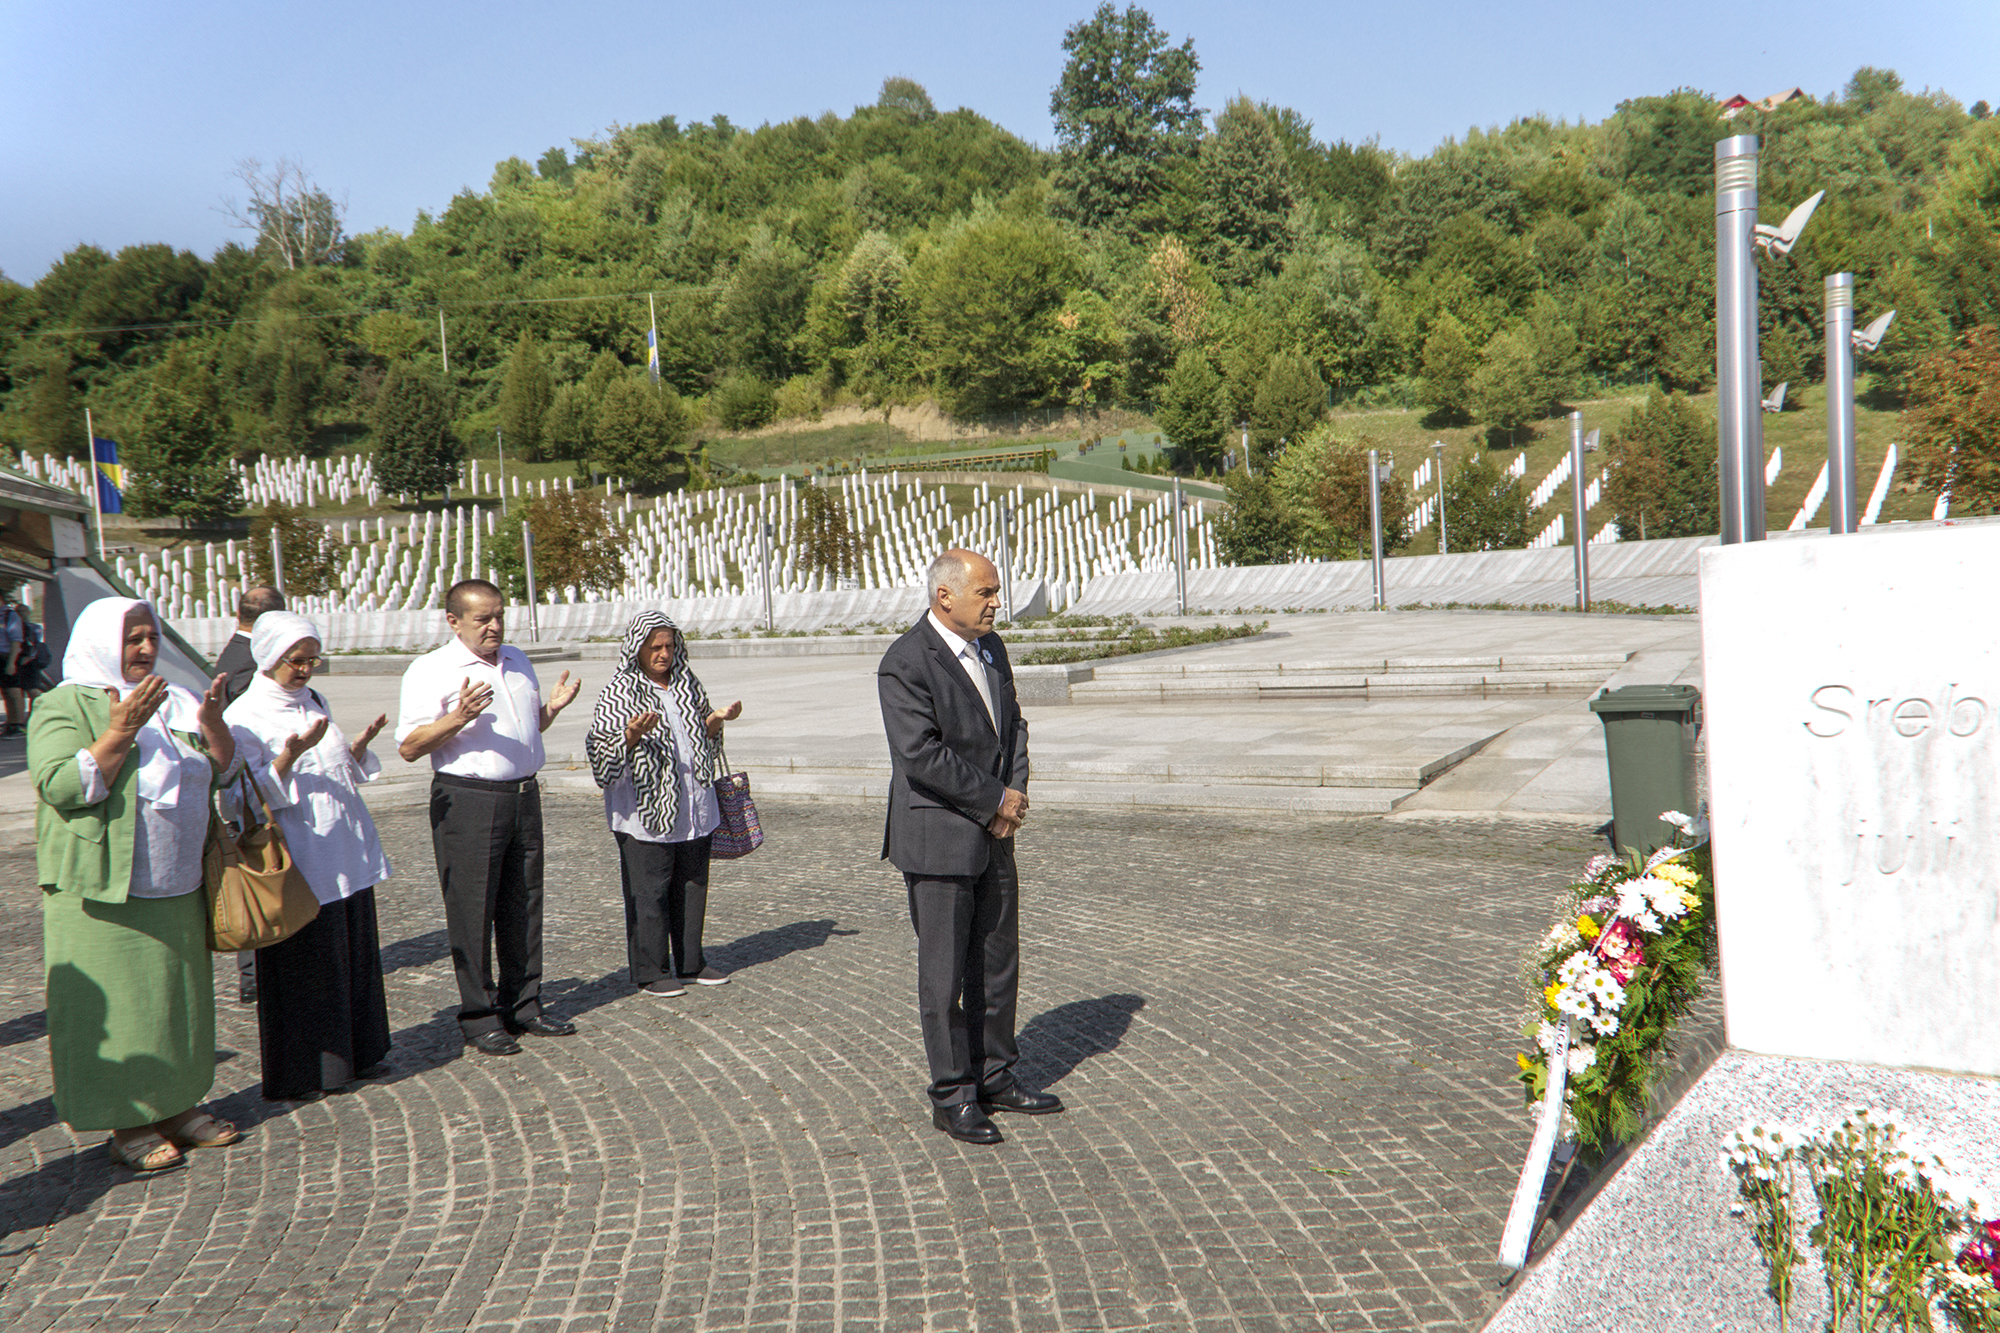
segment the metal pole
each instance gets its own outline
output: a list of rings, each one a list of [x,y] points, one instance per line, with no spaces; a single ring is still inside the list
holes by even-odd
[[[498,452],[498,483],[503,517],[507,515],[508,510],[506,480],[504,468],[504,439],[502,429],[496,426],[496,445]]]
[[[91,411],[86,406],[87,455],[101,561],[107,561],[102,508],[102,474],[99,469]]]
[[[1183,499],[1179,477],[1174,477],[1173,482],[1173,539],[1172,548],[1175,558],[1178,615],[1187,616],[1186,562],[1185,534],[1183,522]]]
[[[273,585],[280,593],[284,593],[284,567],[279,528],[274,520],[270,533],[270,538],[273,573]]]
[[[1254,471],[1251,464],[1249,433],[1247,426],[1242,429],[1241,438],[1246,476],[1254,477]]]
[[[525,576],[527,592],[527,603],[530,639],[535,642],[539,642],[536,583],[534,569],[533,537],[529,524],[524,520],[521,525]]]
[[[1758,283],[1754,257],[1754,233],[1758,209],[1758,138],[1743,134],[1715,144],[1716,314],[1719,452],[1721,491],[1721,541],[1725,544],[1763,540],[1766,536],[1762,423],[1762,376],[1758,337]]]
[[[770,541],[774,533],[774,524],[767,521],[760,524],[760,556],[762,567],[763,597],[767,632],[774,631],[774,606],[770,570]]]
[[[1386,594],[1384,578],[1382,521],[1381,516],[1381,473],[1378,450],[1372,449],[1368,451],[1368,463],[1372,537],[1372,568],[1375,596],[1375,610],[1386,610]]]
[[[1825,345],[1824,380],[1827,400],[1828,498],[1830,505],[1829,531],[1833,534],[1853,534],[1857,529],[1857,501],[1853,332],[1853,273],[1837,273],[1824,278]]]
[[[1445,448],[1442,441],[1436,441],[1433,446],[1434,459],[1438,474],[1437,488],[1439,532],[1439,554],[1448,554],[1448,546],[1445,507],[1444,462]]]
[[[1572,438],[1571,453],[1573,498],[1572,511],[1575,536],[1575,573],[1578,611],[1589,610],[1588,537],[1586,522],[1586,484],[1584,470],[1584,441],[1581,412],[1574,410],[1571,414]]]
[[[449,362],[444,313],[441,305],[439,313],[440,347],[444,374],[449,375]]]
[[[1014,617],[1011,584],[1012,550],[1011,543],[1012,507],[1003,502],[999,508],[1001,557],[1000,565],[1003,605],[1007,620],[1011,623]]]

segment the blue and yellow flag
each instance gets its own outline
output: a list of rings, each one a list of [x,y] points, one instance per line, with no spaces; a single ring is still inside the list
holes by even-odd
[[[657,384],[661,377],[656,328],[649,328],[647,336],[648,355],[647,362],[651,382]]]
[[[116,443],[109,439],[93,437],[92,448],[97,477],[99,511],[108,514],[122,513],[123,476]]]

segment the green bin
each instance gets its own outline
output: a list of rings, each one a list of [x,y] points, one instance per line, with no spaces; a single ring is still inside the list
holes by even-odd
[[[1658,817],[1668,810],[1694,815],[1698,805],[1695,746],[1700,700],[1700,690],[1688,685],[1633,685],[1606,690],[1589,703],[1604,725],[1613,811],[1613,842],[1621,852],[1635,850],[1645,856],[1671,841],[1676,830]]]

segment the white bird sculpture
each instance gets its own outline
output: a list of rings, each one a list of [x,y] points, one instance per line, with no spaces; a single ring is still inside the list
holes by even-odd
[[[1789,382],[1781,382],[1772,392],[1769,396],[1762,400],[1762,410],[1766,413],[1778,413],[1782,411],[1785,397]]]
[[[1852,344],[1855,351],[1861,353],[1873,352],[1879,345],[1895,317],[1896,311],[1892,309],[1876,319],[1863,329],[1857,329],[1852,332]]]
[[[1773,228],[1765,224],[1757,224],[1754,229],[1756,242],[1766,246],[1770,252],[1779,255],[1786,255],[1793,247],[1824,196],[1825,190],[1817,192],[1793,210],[1779,227]]]
[[[1582,451],[1588,453],[1598,450],[1601,430],[1594,427],[1585,437],[1582,444]]]

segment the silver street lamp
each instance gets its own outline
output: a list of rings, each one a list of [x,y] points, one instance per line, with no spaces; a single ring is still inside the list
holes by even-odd
[[[1445,507],[1444,462],[1446,445],[1440,440],[1436,440],[1431,446],[1438,475],[1437,487],[1439,537],[1439,554],[1448,554],[1448,547]]]

